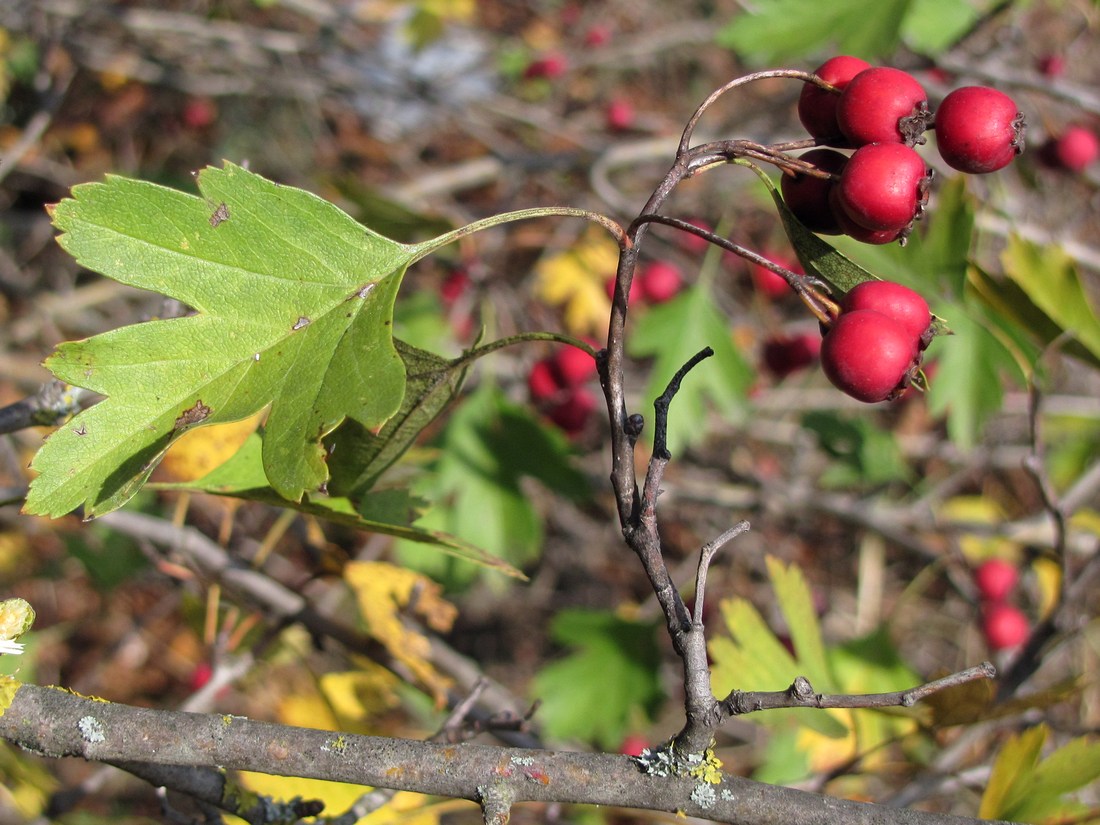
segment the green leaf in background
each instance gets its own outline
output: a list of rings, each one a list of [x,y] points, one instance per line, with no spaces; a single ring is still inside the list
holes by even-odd
[[[352,528],[392,536],[403,540],[431,546],[432,550],[514,577],[525,578],[513,566],[476,546],[444,532],[427,528],[418,524],[426,509],[426,503],[416,498],[406,489],[377,489],[353,500],[346,497],[307,493],[298,501],[287,501],[269,486],[262,464],[262,442],[260,434],[252,434],[233,457],[200,479],[184,482],[150,484],[155,489],[184,490],[239,498],[292,509]]]
[[[892,54],[900,42],[902,26],[913,0],[851,0],[824,4],[815,0],[771,0],[754,6],[752,12],[738,12],[718,31],[717,42],[757,64],[770,64],[791,59],[804,60],[806,55],[822,52],[827,46],[838,52],[871,59]]]
[[[576,650],[564,659],[544,667],[535,678],[534,693],[540,704],[537,717],[547,735],[557,739],[578,739],[595,743],[607,750],[617,750],[626,734],[654,717],[664,697],[660,684],[659,622],[631,622],[605,611],[566,610],[557,615],[551,624],[550,632],[555,641]]]
[[[779,563],[769,559],[768,565],[780,610],[794,646],[796,635],[802,648],[795,647],[793,655],[750,602],[743,599],[724,600],[721,606],[728,636],[715,635],[709,645],[713,664],[712,675],[716,695],[723,696],[734,690],[786,690],[799,675],[806,675],[817,692],[834,692],[836,686],[824,658],[819,624],[812,608],[812,596],[800,571],[785,568]],[[848,728],[830,714],[814,710],[797,709],[764,712],[752,721],[775,726],[804,725],[826,737],[839,738],[848,735]]]
[[[946,415],[949,438],[963,448],[971,448],[978,440],[985,421],[1001,408],[1004,391],[1003,377],[1010,374],[1021,380],[1020,367],[1014,355],[994,333],[995,325],[983,319],[980,307],[966,308],[960,305],[950,311],[955,335],[929,353],[937,360],[928,395],[929,410],[935,415]]]
[[[884,627],[863,638],[831,646],[824,645],[811,591],[800,569],[769,557],[766,561],[778,608],[789,634],[793,655],[750,603],[742,598],[723,601],[722,613],[729,636],[715,635],[710,642],[714,688],[719,697],[733,690],[785,690],[799,674],[808,678],[817,692],[844,694],[894,691],[913,686],[921,681],[904,665]],[[760,779],[793,781],[804,777],[811,769],[826,769],[829,764],[839,764],[856,753],[873,753],[878,747],[915,728],[915,722],[907,717],[872,711],[822,711],[807,709],[762,712],[745,718],[775,730],[754,777]]]
[[[967,0],[911,0],[910,7],[902,22],[901,29],[902,38],[908,47],[917,53],[934,56],[951,47],[968,32],[992,3],[986,2],[981,3],[982,9]]]
[[[167,295],[197,310],[193,316],[132,325],[60,347],[46,364],[59,379],[108,396],[51,435],[31,465],[37,473],[24,508],[30,513],[62,515],[83,504],[89,517],[120,507],[146,480],[169,446],[189,428],[244,418],[271,404],[263,447],[263,467],[272,488],[289,501],[321,486],[328,476],[320,438],[348,417],[370,428],[384,423],[400,407],[405,383],[404,367],[392,341],[392,311],[398,285],[418,250],[395,243],[364,228],[334,206],[305,191],[277,185],[230,163],[201,171],[197,181],[202,197],[116,176],[76,187],[52,212],[61,245],[82,264],[120,282]]]
[[[803,415],[801,422],[803,428],[815,434],[822,450],[834,460],[831,466],[824,472],[819,480],[823,487],[863,487],[910,479],[913,475],[891,431],[879,427],[871,420],[863,416],[843,415],[833,411],[812,411]]]
[[[697,365],[685,379],[670,408],[668,424],[668,443],[673,452],[699,442],[705,435],[707,428],[703,426],[709,403],[721,414],[733,417],[743,416],[747,392],[753,377],[752,368],[733,344],[728,320],[717,308],[705,283],[701,282],[685,290],[672,301],[649,308],[640,316],[633,335],[628,340],[629,353],[635,357],[655,356],[651,379],[645,391],[645,399],[650,403],[663,393],[669,381],[687,361],[708,345],[716,354]],[[645,413],[648,424],[646,431],[652,436],[652,406]]]
[[[1083,286],[1076,264],[1063,250],[1055,246],[1035,244],[1012,234],[1002,255],[1004,274],[1022,290],[1039,310],[1091,353],[1094,358],[1100,358],[1100,318]]]
[[[1056,821],[1076,821],[1091,809],[1067,795],[1086,788],[1100,779],[1100,741],[1084,737],[1073,739],[1043,759],[1041,754],[1050,730],[1043,724],[1009,737],[999,752],[980,804],[979,817],[1036,823]]]
[[[416,488],[433,505],[419,525],[456,536],[518,567],[537,558],[542,544],[542,519],[525,485],[536,480],[554,492],[573,499],[588,495],[587,478],[572,466],[570,443],[560,432],[535,420],[527,410],[508,401],[497,388],[486,383],[454,410],[435,445],[439,455],[430,472]],[[469,584],[477,569],[459,568],[437,554],[427,554],[421,549],[402,542],[397,546],[402,562],[453,586]]]

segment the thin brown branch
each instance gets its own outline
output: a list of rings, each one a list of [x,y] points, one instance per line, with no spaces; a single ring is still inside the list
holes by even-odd
[[[872,694],[817,694],[807,678],[799,676],[786,691],[732,691],[721,703],[723,711],[732,716],[766,710],[797,708],[838,709],[909,707],[937,692],[966,683],[983,679],[992,679],[996,674],[996,670],[990,662],[985,663],[906,690]]]

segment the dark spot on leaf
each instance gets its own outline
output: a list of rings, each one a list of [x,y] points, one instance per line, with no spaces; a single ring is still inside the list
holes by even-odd
[[[216,228],[223,222],[229,219],[230,216],[227,204],[222,202],[217,208],[211,216],[209,220],[211,227]]]
[[[175,421],[173,426],[174,430],[179,430],[203,421],[212,413],[212,409],[203,403],[200,399],[192,406],[179,415]]]
[[[79,427],[74,429],[73,432],[78,436],[84,436],[88,433],[84,423],[81,423]]]

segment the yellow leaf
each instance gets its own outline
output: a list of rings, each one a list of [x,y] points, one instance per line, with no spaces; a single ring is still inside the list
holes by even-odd
[[[401,702],[396,690],[399,684],[397,677],[374,663],[364,662],[364,670],[323,674],[320,679],[320,690],[337,716],[344,719],[362,722],[374,715],[397,706]]]
[[[838,738],[829,736],[807,727],[801,727],[798,732],[797,741],[798,750],[806,753],[812,772],[828,772],[850,761],[859,754],[859,745],[852,710],[827,709],[817,712],[830,714],[848,730],[847,736]]]
[[[985,819],[999,819],[1014,806],[1031,788],[1035,769],[1039,761],[1041,750],[1047,738],[1048,730],[1045,725],[1039,725],[1009,738],[1001,749],[994,764],[987,786],[980,803],[978,817]]]
[[[606,334],[610,305],[606,282],[615,275],[618,258],[618,246],[601,228],[595,227],[588,229],[571,249],[544,259],[536,269],[537,281],[536,292],[539,298],[552,306],[561,306],[565,328],[572,334],[578,336],[602,336]]]
[[[324,815],[337,816],[347,811],[369,788],[364,786],[317,779],[279,776],[241,771],[239,775],[240,784],[250,791],[282,802],[299,796],[304,800],[320,799],[325,803]],[[431,798],[424,795],[407,792],[398,792],[388,802],[358,821],[359,825],[366,823],[373,825],[438,825],[439,817],[435,810],[438,806],[427,804]],[[244,821],[238,818],[230,817],[238,824]]]
[[[430,661],[430,643],[427,637],[419,633],[402,620],[401,613],[410,608],[430,627],[441,632],[449,631],[456,614],[456,608],[441,597],[439,585],[419,573],[384,562],[350,562],[345,569],[345,580],[355,593],[360,612],[371,635],[384,645],[389,653],[409,668],[440,705],[444,703],[450,682],[435,670]]]
[[[173,480],[184,482],[201,478],[233,456],[256,429],[264,412],[242,420],[192,429],[179,438],[167,452],[160,466]]]
[[[336,731],[340,729],[341,725],[323,696],[311,690],[304,691],[300,690],[280,698],[277,705],[276,714],[279,721],[286,725]]]
[[[11,677],[0,675],[0,717],[8,709],[13,701],[18,690],[22,686],[20,682]]]
[[[1038,557],[1032,564],[1032,568],[1035,574],[1039,595],[1039,612],[1040,618],[1045,619],[1057,605],[1059,600],[1062,582],[1062,568],[1060,564],[1051,558]]]

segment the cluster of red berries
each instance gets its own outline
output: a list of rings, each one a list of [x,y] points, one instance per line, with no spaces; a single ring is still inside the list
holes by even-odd
[[[825,333],[820,353],[823,371],[835,386],[856,399],[870,403],[897,398],[906,390],[919,370],[924,350],[930,342],[932,318],[927,302],[911,289],[889,281],[866,281],[851,289],[840,302],[840,312]]]
[[[586,385],[596,376],[597,372],[594,358],[583,350],[572,345],[558,350],[552,355],[535,362],[527,376],[528,393],[532,401],[548,419],[569,435],[577,435],[583,430],[597,406],[596,396]]]
[[[1004,559],[991,558],[980,565],[974,572],[974,580],[982,601],[982,632],[990,649],[999,650],[1014,648],[1026,641],[1030,632],[1028,620],[1018,608],[1008,603],[1008,599],[1017,586],[1019,575],[1016,566]]]
[[[924,131],[934,128],[938,152],[950,167],[972,174],[989,173],[1005,166],[1023,149],[1025,121],[1012,99],[995,89],[979,86],[961,87],[947,95],[933,114],[924,89],[912,75],[892,67],[875,67],[856,57],[838,55],[822,64],[814,73],[840,92],[832,92],[807,82],[797,103],[800,120],[812,137],[823,145],[855,150],[850,156],[830,148],[814,148],[799,158],[828,177],[804,173],[784,175],[781,185],[784,199],[794,214],[811,230],[824,234],[845,234],[867,243],[882,244],[905,239],[927,204],[932,174],[913,146],[924,142]]]

